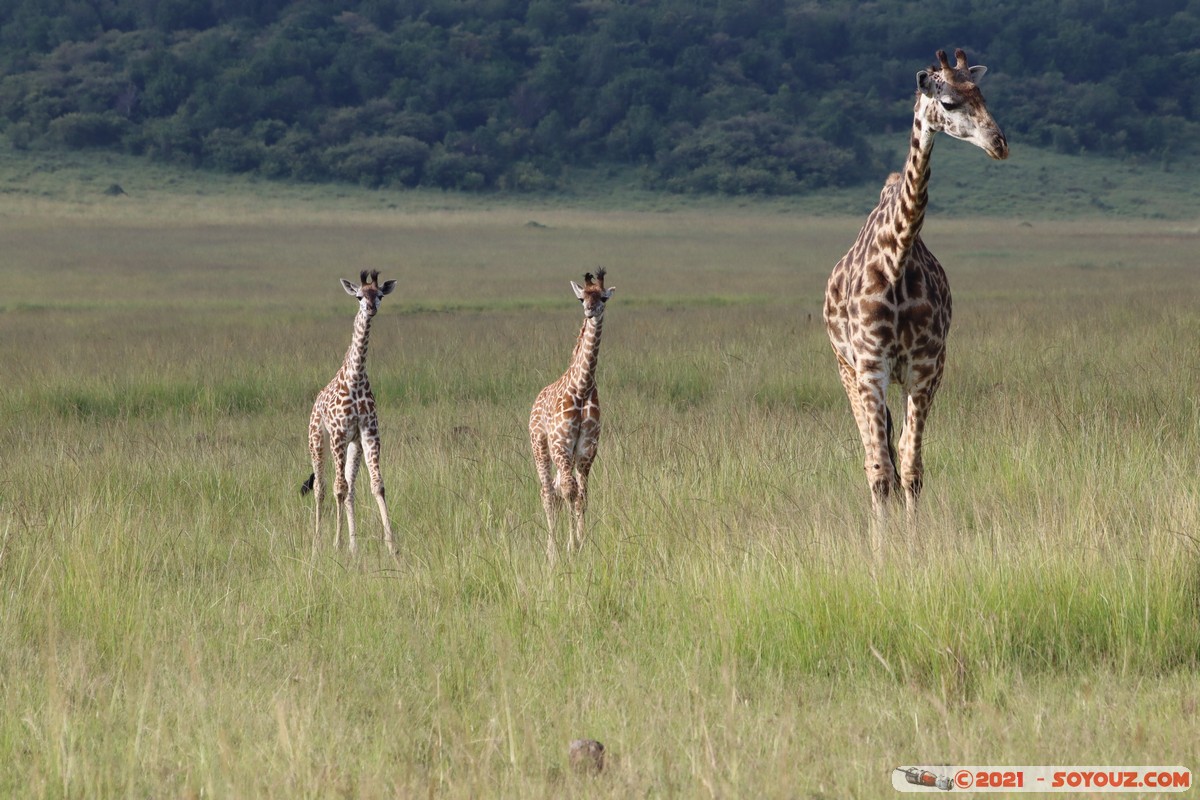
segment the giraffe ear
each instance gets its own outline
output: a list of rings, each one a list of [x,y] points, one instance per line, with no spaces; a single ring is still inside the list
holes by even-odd
[[[394,289],[396,284],[396,280],[387,280],[380,288],[380,293],[383,295],[387,295],[391,293]]]
[[[359,294],[359,287],[344,278],[340,280],[342,286],[346,293],[353,297],[358,298]]]
[[[980,79],[987,73],[987,67],[982,65],[978,65],[968,68],[973,82],[978,84]]]
[[[933,92],[933,82],[927,70],[921,70],[916,75],[918,90],[923,94],[927,96],[932,96]]]
[[[584,291],[578,284],[571,280],[571,285],[575,295],[578,299],[582,300],[584,295]]]
[[[615,291],[615,287],[609,287],[603,292],[601,296],[604,301],[608,301],[611,297]]]

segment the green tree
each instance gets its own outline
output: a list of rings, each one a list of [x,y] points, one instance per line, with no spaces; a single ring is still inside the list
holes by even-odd
[[[1039,0],[1021,5],[992,0],[881,0],[866,5],[852,0],[679,0],[564,3],[536,0],[12,0],[0,4],[0,119],[16,145],[108,147],[173,161],[313,180],[354,180],[373,185],[426,183],[446,187],[536,189],[552,184],[566,165],[642,165],[651,184],[690,191],[785,192],[880,176],[879,160],[867,142],[908,125],[915,71],[932,60],[934,49],[967,45],[971,59],[991,68],[983,89],[1011,139],[1072,152],[1086,150],[1133,156],[1195,153],[1200,135],[1200,84],[1187,78],[1200,70],[1200,9],[1193,0]]]

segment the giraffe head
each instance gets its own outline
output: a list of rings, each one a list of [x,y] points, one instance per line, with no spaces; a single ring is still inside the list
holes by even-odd
[[[919,114],[933,131],[942,131],[955,138],[975,144],[996,160],[1008,157],[1008,145],[1005,136],[987,109],[977,83],[987,70],[984,66],[968,66],[966,55],[961,48],[955,51],[956,64],[951,65],[944,50],[937,51],[938,64],[917,73]]]
[[[571,286],[576,296],[583,306],[585,318],[598,320],[602,317],[606,303],[615,291],[615,287],[605,288],[604,283],[606,270],[600,267],[595,275],[589,272],[584,275],[585,282],[583,288],[572,281]]]
[[[378,311],[382,298],[392,292],[396,285],[396,280],[388,280],[382,284],[378,283],[378,270],[367,271],[363,270],[360,274],[361,285],[357,285],[342,278],[341,283],[345,291],[360,302],[360,311],[370,318]]]

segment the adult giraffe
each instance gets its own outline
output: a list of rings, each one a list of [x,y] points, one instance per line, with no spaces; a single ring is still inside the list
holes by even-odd
[[[951,298],[945,271],[920,238],[927,203],[931,153],[937,131],[975,144],[996,160],[1008,157],[1007,140],[987,109],[977,84],[987,67],[968,65],[964,50],[958,49],[952,66],[943,50],[936,53],[939,64],[917,73],[917,87],[910,146],[903,174],[891,176],[850,251],[835,266],[828,282],[824,308],[825,323],[865,451],[865,467],[876,519],[884,520],[889,495],[902,486],[910,518],[914,511],[923,484],[922,439],[926,419],[943,372],[951,313]],[[901,384],[905,400],[904,425],[899,444],[899,466],[891,442],[891,417],[886,404],[886,389],[893,379]]]

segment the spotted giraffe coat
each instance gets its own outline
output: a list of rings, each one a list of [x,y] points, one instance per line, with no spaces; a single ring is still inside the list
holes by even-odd
[[[559,508],[565,502],[572,511],[572,528],[567,549],[582,545],[588,492],[588,477],[597,452],[601,427],[600,404],[596,375],[605,305],[615,288],[604,288],[605,270],[598,270],[596,275],[586,274],[583,288],[572,282],[573,290],[583,306],[585,318],[575,345],[567,371],[555,382],[545,387],[537,396],[530,413],[529,435],[549,529],[547,552],[552,561],[555,556],[554,528]]]
[[[851,248],[833,269],[827,286],[823,318],[864,448],[866,473],[877,518],[883,518],[886,501],[899,487],[904,487],[906,510],[913,513],[923,484],[922,439],[925,423],[943,374],[952,305],[946,273],[920,237],[928,201],[930,158],[937,131],[981,146],[993,159],[1007,158],[1008,142],[989,113],[976,83],[987,68],[968,66],[964,51],[956,50],[956,63],[951,66],[944,51],[938,51],[939,65],[917,73],[917,89],[910,146],[903,173],[891,175]],[[897,452],[892,445],[892,419],[885,400],[889,382],[899,383],[904,395],[904,427]]]
[[[326,438],[333,462],[336,521],[334,547],[340,543],[342,511],[346,516],[350,551],[356,549],[356,533],[354,509],[354,485],[361,458],[365,459],[371,484],[383,525],[385,542],[389,550],[395,552],[380,464],[380,439],[375,400],[366,371],[366,363],[371,321],[379,309],[382,298],[394,290],[395,280],[379,284],[377,271],[362,271],[360,286],[342,279],[343,290],[360,302],[351,343],[341,366],[331,381],[317,395],[310,417],[307,439],[314,470],[300,492],[312,490],[315,497],[315,537],[319,540],[322,498],[324,494],[324,445]]]

